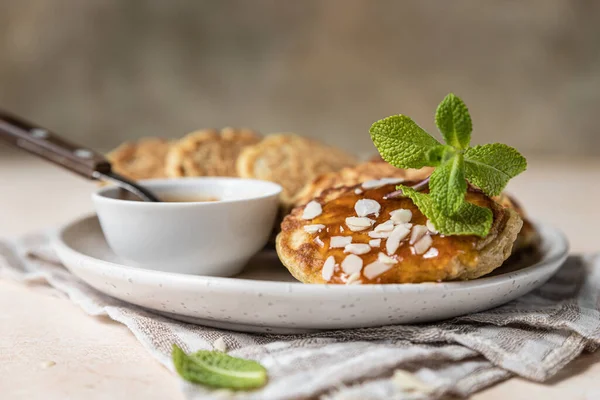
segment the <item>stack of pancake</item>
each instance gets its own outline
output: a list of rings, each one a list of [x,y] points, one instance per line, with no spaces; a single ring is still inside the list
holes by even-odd
[[[108,154],[108,159],[112,162],[114,171],[132,179],[171,178],[207,176],[225,176],[260,179],[280,183],[283,188],[281,199],[282,206],[289,209],[297,203],[296,199],[300,191],[315,178],[322,174],[333,172],[358,163],[357,158],[337,148],[291,133],[272,134],[264,137],[249,129],[240,129],[227,128],[220,130],[206,129],[193,132],[178,140],[170,142],[160,138],[147,138],[123,144]]]

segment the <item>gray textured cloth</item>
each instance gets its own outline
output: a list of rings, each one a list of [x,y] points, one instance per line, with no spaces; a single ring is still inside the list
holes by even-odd
[[[246,393],[213,391],[181,381],[182,389],[188,398],[285,399],[311,398],[340,399],[416,399],[437,398],[447,394],[466,396],[490,385],[515,375],[541,382],[551,377],[583,351],[595,351],[600,341],[600,256],[571,257],[553,278],[538,290],[499,308],[434,324],[357,329],[288,336],[238,333],[188,324],[166,318],[102,294],[88,286],[62,267],[49,247],[46,235],[32,235],[17,240],[0,242],[0,274],[26,282],[42,280],[64,293],[90,315],[105,315],[126,325],[152,355],[161,363],[171,370],[170,353],[172,343],[176,343],[186,350],[210,349],[223,340],[231,355],[258,360],[269,370],[269,384],[258,391]]]

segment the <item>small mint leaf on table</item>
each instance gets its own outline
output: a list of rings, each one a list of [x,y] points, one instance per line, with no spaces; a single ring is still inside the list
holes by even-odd
[[[437,208],[443,213],[449,215],[454,215],[458,211],[460,206],[464,203],[465,196],[467,189],[467,182],[465,178],[465,169],[463,155],[459,153],[453,156],[438,167],[434,171],[431,175],[429,183],[430,191],[430,195]]]
[[[219,351],[207,351],[203,350],[190,354],[186,354],[178,345],[173,345],[172,358],[176,370],[181,377],[187,381],[215,388],[224,388],[236,390],[248,390],[258,388],[264,386],[267,381],[267,374],[266,370],[262,365],[255,361],[236,358]]]
[[[506,186],[509,180],[527,169],[527,161],[517,150],[509,146],[498,143],[494,143],[469,148],[464,152],[465,170],[465,175],[467,180],[472,184],[480,188],[483,192],[489,196],[498,196]]]
[[[404,194],[412,200],[420,211],[430,220],[438,231],[445,235],[474,235],[484,237],[489,233],[493,220],[493,215],[490,209],[478,206],[467,201],[463,202],[455,214],[451,216],[445,215],[442,211],[438,209],[430,196],[424,193],[418,192],[411,188],[401,185],[397,188],[402,189]]]
[[[380,154],[385,161],[399,168],[421,168],[429,165],[428,154],[429,150],[441,144],[409,118],[403,115],[395,115],[376,122],[371,126],[370,131],[371,137]]]
[[[469,145],[471,137],[472,127],[472,121],[468,109],[462,100],[458,97],[451,93],[446,96],[438,106],[435,117],[435,122],[443,137],[447,144],[459,149],[466,149]]]

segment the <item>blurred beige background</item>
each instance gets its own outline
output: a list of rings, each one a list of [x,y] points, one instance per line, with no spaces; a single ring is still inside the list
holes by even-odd
[[[445,94],[453,90],[469,104],[474,119],[474,142],[500,141],[516,146],[527,155],[599,155],[600,142],[598,118],[600,102],[600,1],[570,0],[499,0],[425,1],[325,0],[321,1],[213,0],[0,0],[0,107],[30,118],[84,145],[106,150],[125,140],[145,136],[177,137],[200,127],[249,126],[264,132],[295,131],[363,154],[373,150],[367,131],[372,121],[396,113],[409,114],[421,125],[433,132],[433,111]]]

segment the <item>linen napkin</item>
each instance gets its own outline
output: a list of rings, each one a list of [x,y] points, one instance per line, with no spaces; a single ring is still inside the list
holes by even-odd
[[[203,349],[225,349],[234,356],[257,360],[267,368],[270,380],[264,388],[250,392],[215,391],[181,381],[182,390],[188,399],[262,399],[267,400],[317,398],[330,400],[353,399],[435,399],[447,395],[466,396],[515,375],[541,382],[549,379],[584,350],[595,351],[600,343],[600,256],[571,256],[557,274],[540,288],[506,305],[487,311],[437,323],[331,331],[297,335],[247,334],[199,326],[176,321],[102,294],[84,283],[64,269],[49,246],[47,234],[37,234],[10,241],[0,241],[0,275],[27,282],[42,281],[63,292],[90,315],[105,315],[127,326],[147,350],[161,363],[173,372],[170,356],[172,343],[176,343],[188,352]]]

